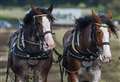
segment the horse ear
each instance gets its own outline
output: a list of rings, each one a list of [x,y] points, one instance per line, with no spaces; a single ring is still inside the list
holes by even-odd
[[[49,12],[51,13],[53,9],[53,5],[52,3],[48,9]]]
[[[96,22],[96,23],[100,23],[100,20],[99,15],[98,17],[96,13],[92,8],[92,15],[94,18]]]
[[[92,9],[92,16],[97,16],[95,11]]]
[[[110,10],[108,10],[108,14],[107,15],[109,19],[112,19],[112,11]]]

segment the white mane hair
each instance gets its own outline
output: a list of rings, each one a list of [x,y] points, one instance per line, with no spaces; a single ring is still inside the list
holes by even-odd
[[[29,12],[30,14],[31,9],[31,8],[25,12],[25,14],[26,16]]]

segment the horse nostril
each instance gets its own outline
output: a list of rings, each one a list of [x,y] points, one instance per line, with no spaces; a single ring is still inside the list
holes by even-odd
[[[120,56],[118,59],[120,60]]]

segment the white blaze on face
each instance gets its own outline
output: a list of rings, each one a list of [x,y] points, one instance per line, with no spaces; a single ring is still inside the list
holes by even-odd
[[[46,42],[48,45],[49,49],[53,49],[55,46],[53,38],[51,33],[47,33],[44,37]],[[50,22],[46,16],[43,16],[42,19],[43,31],[44,33],[48,31],[51,31],[50,24]]]
[[[105,59],[104,61],[106,62],[110,60],[108,59],[111,59],[111,54],[110,45],[103,45],[103,55]],[[108,42],[109,44],[109,37],[110,39],[108,29],[107,27],[100,27],[101,31],[102,29],[103,35],[103,41],[102,39],[103,43],[105,42]]]

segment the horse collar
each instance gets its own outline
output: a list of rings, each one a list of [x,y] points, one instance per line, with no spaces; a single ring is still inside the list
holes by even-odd
[[[97,52],[95,53],[91,51],[88,49],[85,50],[87,51],[78,50],[78,48],[80,45],[80,32],[74,31],[73,30],[72,40],[71,47],[69,47],[69,52],[71,57],[72,56],[74,58],[76,58],[80,60],[87,61],[95,61],[93,60],[97,59],[99,53]]]
[[[80,35],[80,32],[75,31],[73,32],[72,43],[72,48],[76,53],[80,53],[79,52],[76,48],[75,46],[78,45],[76,46],[80,46],[80,42],[79,44],[80,40],[79,42],[80,38],[79,39]],[[77,36],[77,37],[76,38],[76,36]]]

